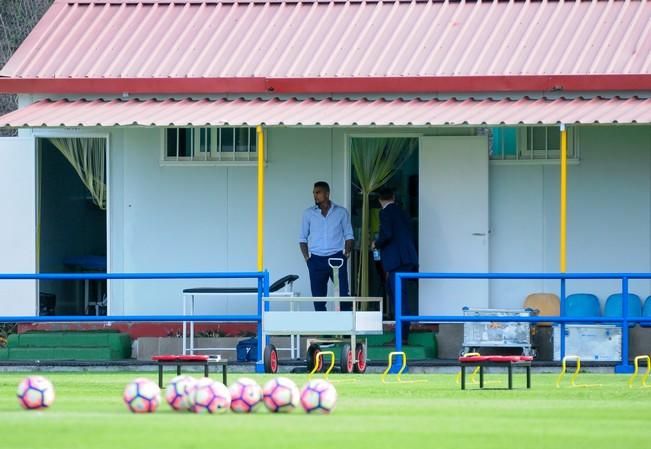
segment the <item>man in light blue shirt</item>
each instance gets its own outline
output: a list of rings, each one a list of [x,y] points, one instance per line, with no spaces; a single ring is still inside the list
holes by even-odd
[[[334,292],[342,297],[349,296],[347,265],[347,259],[351,252],[354,238],[349,214],[346,209],[333,203],[329,198],[330,192],[329,186],[326,182],[320,181],[314,184],[313,192],[315,205],[305,210],[303,214],[299,246],[309,269],[312,297],[327,297],[327,286],[328,280],[333,278],[332,269],[328,261],[332,258],[339,258],[343,260],[343,264],[339,269],[339,292]],[[315,311],[326,311],[326,302],[314,302]],[[341,303],[341,310],[352,310],[352,302]]]

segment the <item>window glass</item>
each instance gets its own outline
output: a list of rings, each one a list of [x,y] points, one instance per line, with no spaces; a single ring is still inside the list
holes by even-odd
[[[248,128],[234,128],[235,136],[235,151],[240,152],[249,152],[249,135]]]
[[[191,149],[192,141],[192,129],[188,128],[178,128],[179,137],[178,142],[178,157],[192,157],[192,147]]]
[[[235,160],[242,161],[255,161],[257,136],[255,128],[243,127],[239,128],[229,127],[222,128],[214,127],[197,127],[193,128],[166,128],[164,132],[164,146],[163,151],[165,160],[202,161],[231,161]],[[236,157],[235,152],[239,153]]]
[[[553,151],[560,151],[560,140],[561,138],[560,127],[555,126],[546,128],[547,134],[547,140],[548,144],[547,146],[548,150]]]
[[[234,136],[235,128],[221,128],[221,151],[225,153],[234,151],[234,140],[235,142]]]
[[[517,152],[517,128],[491,128],[491,140],[490,145],[492,157],[500,159],[512,158],[516,156]]]
[[[177,158],[177,128],[168,128],[166,131],[166,154],[167,158]]]
[[[199,149],[199,153],[210,153],[211,147],[211,130],[208,128],[200,128],[199,132],[200,136]]]
[[[249,128],[250,147],[250,151],[252,152],[256,152],[257,150],[257,133],[255,128]]]

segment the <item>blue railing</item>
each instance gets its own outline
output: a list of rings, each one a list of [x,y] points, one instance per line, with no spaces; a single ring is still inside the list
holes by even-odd
[[[267,271],[261,272],[232,272],[226,273],[218,272],[176,273],[53,273],[21,274],[0,274],[0,280],[121,280],[164,279],[257,279],[257,314],[253,315],[142,315],[76,316],[0,316],[0,322],[22,323],[65,322],[181,322],[185,321],[200,322],[255,322],[257,327],[257,361],[256,369],[260,370],[262,366],[262,298],[269,296],[269,275]]]
[[[622,300],[622,317],[567,317],[565,313],[566,300],[566,280],[603,280],[608,279],[621,280],[622,285],[621,290],[623,298],[627,297],[629,289],[629,279],[651,279],[651,273],[481,273],[396,273],[395,289],[396,293],[395,304],[395,317],[396,351],[402,350],[402,343],[401,338],[403,322],[532,322],[554,322],[560,324],[560,352],[561,360],[565,355],[565,323],[614,323],[622,326],[622,341],[621,364],[616,366],[616,372],[626,373],[633,371],[629,361],[629,323],[640,323],[651,324],[651,317],[634,317],[628,316],[628,300]],[[427,315],[409,316],[402,316],[402,282],[406,279],[493,279],[522,280],[543,279],[552,280],[556,279],[560,281],[560,316],[535,316],[525,317],[515,316],[511,317],[479,316],[431,316]]]

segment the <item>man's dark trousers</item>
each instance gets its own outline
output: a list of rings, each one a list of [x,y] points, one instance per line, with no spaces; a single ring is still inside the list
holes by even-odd
[[[347,259],[341,251],[328,256],[318,256],[313,254],[308,260],[307,264],[310,276],[311,291],[313,297],[327,297],[327,290],[328,280],[333,278],[333,269],[329,266],[328,259],[333,258],[339,258],[343,259],[343,264],[339,269],[339,297],[349,296],[349,290],[347,270]],[[326,302],[319,301],[314,303],[315,311],[326,311]],[[341,302],[341,311],[348,311],[352,310],[352,302]]]

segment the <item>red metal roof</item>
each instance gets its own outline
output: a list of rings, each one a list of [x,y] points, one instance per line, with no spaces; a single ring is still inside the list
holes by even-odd
[[[171,126],[248,126],[262,124],[269,126],[410,126],[551,124],[560,123],[573,124],[616,123],[620,124],[651,123],[651,99],[633,96],[627,98],[617,97],[569,98],[467,99],[348,99],[298,99],[262,98],[216,99],[76,100],[42,100],[0,118],[0,126],[21,127]]]
[[[199,78],[254,77],[262,78],[417,77],[626,74],[649,74],[651,70],[651,3],[645,0],[464,2],[436,1],[236,1],[79,1],[57,0],[1,72],[1,76],[19,78]]]

